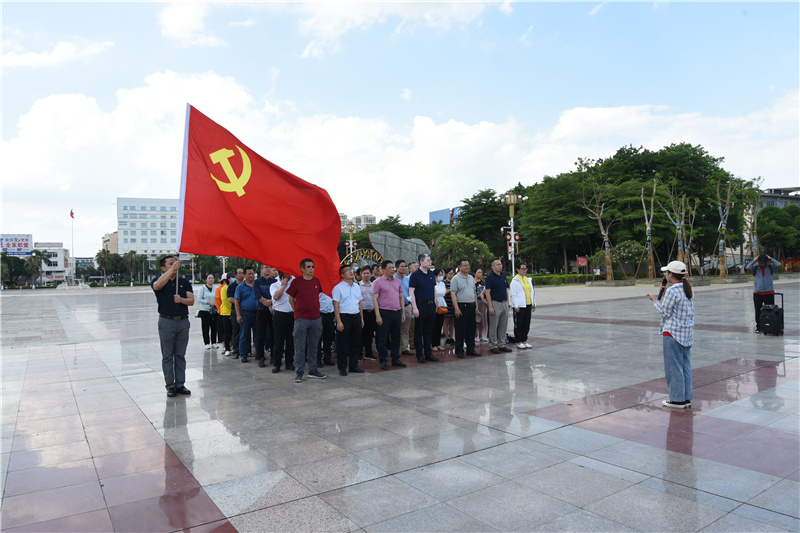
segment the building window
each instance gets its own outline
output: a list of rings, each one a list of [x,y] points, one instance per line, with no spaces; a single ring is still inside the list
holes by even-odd
[[[144,211],[146,211],[146,206],[141,206],[141,210]]]
[[[176,223],[170,223],[170,227],[173,228],[177,227],[176,226]]]
[[[150,235],[155,235],[157,234],[156,231],[152,230],[150,231]]]
[[[123,218],[128,218],[128,214],[126,213],[124,213],[123,216]]]
[[[166,211],[166,207],[164,206],[162,206],[160,210],[162,211]]]
[[[166,243],[166,238],[162,238],[161,241],[161,243]]]
[[[172,230],[174,231],[170,231],[170,235],[176,235],[176,231]]]
[[[139,218],[142,219],[148,218],[147,217],[147,215],[145,214],[139,214]]]
[[[156,226],[156,223],[152,222],[154,223],[150,223],[150,227],[153,228],[157,227]]]
[[[172,206],[171,208],[170,206],[170,211],[176,211],[176,207]]]
[[[128,243],[128,239],[126,239],[128,238],[124,239],[124,243]]]
[[[123,206],[123,210],[127,210],[129,208],[127,206]]]
[[[124,231],[123,233],[124,235],[128,235],[128,231]]]
[[[156,209],[156,207],[154,206],[150,206],[150,210],[153,211],[157,210]]]
[[[150,241],[152,243],[156,243],[157,241],[157,239],[155,238],[151,238]]]
[[[176,239],[172,238],[174,239],[171,239],[171,243],[176,243]]]
[[[126,222],[119,222],[119,226],[126,226],[127,228],[128,223]],[[135,225],[135,223],[134,223],[131,225]]]
[[[136,243],[136,239],[135,238],[131,238],[130,241],[132,243]]]
[[[166,235],[166,231],[165,230],[161,230],[160,233],[160,235]]]
[[[130,206],[130,210],[136,210],[136,207],[134,206]]]
[[[164,228],[166,227],[166,223],[162,222],[160,225],[160,227]]]

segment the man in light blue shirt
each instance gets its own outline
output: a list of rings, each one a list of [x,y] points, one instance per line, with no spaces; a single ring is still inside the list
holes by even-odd
[[[332,292],[332,298],[338,333],[337,346],[337,364],[341,376],[347,376],[348,372],[359,373],[365,373],[358,366],[361,350],[361,330],[363,326],[362,295],[360,287],[354,281],[355,275],[350,265],[340,267],[341,282],[335,286]]]
[[[411,300],[409,290],[409,278],[408,274],[409,268],[404,260],[400,259],[395,262],[397,272],[394,277],[400,281],[403,293],[404,303],[404,307],[403,312],[405,316],[405,321],[401,324],[400,343],[400,347],[402,355],[414,355],[410,348],[410,338],[413,338],[413,332],[412,330],[414,321],[412,313]]]

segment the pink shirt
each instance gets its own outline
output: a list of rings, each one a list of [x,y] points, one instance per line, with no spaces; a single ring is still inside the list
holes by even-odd
[[[384,276],[382,276],[373,282],[373,294],[378,296],[378,303],[380,310],[395,311],[401,309],[401,300],[399,294],[402,294],[402,285],[400,280],[396,278],[388,279]]]

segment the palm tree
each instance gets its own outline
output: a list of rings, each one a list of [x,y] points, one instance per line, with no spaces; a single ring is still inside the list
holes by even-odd
[[[30,256],[25,261],[26,268],[31,275],[33,288],[35,288],[36,279],[41,272],[43,264],[50,265],[52,264],[45,251],[33,249]]]
[[[130,284],[133,286],[136,268],[139,263],[139,257],[135,250],[130,250],[124,254],[124,259],[128,266],[131,278]]]
[[[97,263],[99,268],[103,270],[103,283],[104,287],[107,286],[106,280],[107,282],[106,269],[108,268],[110,261],[110,251],[107,249],[102,249],[95,255],[95,260]]]

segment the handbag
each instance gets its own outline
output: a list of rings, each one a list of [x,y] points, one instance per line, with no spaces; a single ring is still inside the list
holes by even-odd
[[[446,315],[448,312],[448,308],[445,306],[440,306],[439,308],[438,306],[436,311],[438,315]]]
[[[480,311],[476,311],[475,318],[476,316],[476,323],[481,323],[482,319],[482,315]]]

